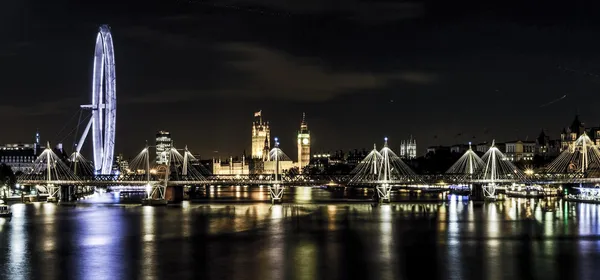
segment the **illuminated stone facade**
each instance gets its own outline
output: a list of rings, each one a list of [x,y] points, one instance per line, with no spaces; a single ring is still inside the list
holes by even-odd
[[[212,173],[215,175],[245,175],[250,174],[249,161],[248,163],[243,155],[241,160],[234,161],[234,160],[231,156],[227,162],[223,162],[219,159],[213,160],[213,169]]]
[[[253,123],[252,130],[252,140],[251,155],[252,159],[263,159],[265,155],[264,156],[264,152],[265,146],[270,146],[270,128],[268,122],[263,122],[262,115],[262,110],[253,114],[255,119]]]
[[[400,154],[399,156],[404,159],[415,159],[416,157],[416,149],[417,151],[416,144],[416,140],[412,138],[412,135],[409,140],[405,140],[401,141]]]
[[[284,160],[280,160],[279,162],[278,160],[279,166],[279,174],[282,174],[294,167],[296,167],[295,163],[292,161]],[[264,162],[262,175],[263,174],[275,174],[276,170],[276,166],[275,161],[266,161],[268,162]]]
[[[524,161],[532,161],[535,153],[536,146],[536,142],[532,141],[528,141],[514,140],[516,141],[505,142],[505,152],[504,154],[507,160],[515,162]]]

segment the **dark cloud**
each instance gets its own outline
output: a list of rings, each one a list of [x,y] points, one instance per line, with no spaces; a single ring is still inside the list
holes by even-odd
[[[0,105],[0,117],[7,118],[39,117],[50,117],[58,115],[62,115],[64,111],[71,111],[71,109],[78,99],[74,98],[68,98],[54,101],[42,102],[30,103],[23,106],[9,105]]]
[[[363,1],[357,0],[335,1],[311,0],[289,0],[285,1],[277,0],[224,0],[220,1],[196,1],[196,3],[209,3],[221,7],[227,7],[244,11],[263,13],[267,15],[278,15],[277,11],[290,12],[288,15],[301,14],[335,14],[346,18],[370,23],[381,22],[385,22],[415,18],[422,16],[424,12],[424,6],[422,2],[410,1],[395,2],[393,1]],[[262,7],[272,9],[272,10],[259,9]]]
[[[536,134],[542,126],[558,132],[578,110],[589,124],[599,123],[598,100],[593,93],[600,90],[598,79],[581,73],[598,71],[600,43],[595,39],[594,25],[579,27],[554,22],[546,25],[537,23],[552,21],[551,17],[537,16],[535,8],[520,15],[507,9],[488,9],[492,4],[473,1],[320,1],[250,0],[205,1],[201,4],[185,4],[181,1],[94,1],[74,6],[68,1],[40,1],[36,9],[28,2],[9,0],[8,10],[0,8],[0,21],[11,29],[0,30],[0,49],[0,94],[3,99],[0,115],[6,118],[23,118],[6,125],[7,132],[0,137],[1,142],[28,140],[37,126],[45,137],[52,138],[89,97],[92,52],[97,26],[105,22],[112,26],[116,49],[118,110],[117,149],[127,152],[136,150],[159,129],[171,130],[181,144],[188,144],[195,152],[206,153],[216,149],[226,153],[240,153],[249,143],[248,127],[254,110],[263,109],[289,154],[293,154],[293,138],[302,112],[307,111],[317,150],[366,147],[386,135],[396,141],[412,134],[417,138],[420,152],[430,144],[449,144],[466,140],[455,137],[459,132],[481,140],[524,138]],[[560,108],[538,108],[543,102],[569,93]],[[565,73],[555,65],[580,71]],[[497,7],[522,7],[514,3]]]
[[[331,100],[337,96],[363,90],[369,90],[385,88],[400,80],[411,82],[433,82],[433,76],[422,73],[381,73],[359,72],[348,72],[332,70],[326,61],[321,58],[311,57],[296,57],[279,50],[270,49],[259,45],[244,43],[230,43],[222,46],[222,50],[239,54],[241,58],[225,62],[235,70],[243,72],[247,82],[239,85],[239,89],[228,93],[245,92],[245,95],[261,98],[281,98],[296,101],[308,101],[315,102]]]

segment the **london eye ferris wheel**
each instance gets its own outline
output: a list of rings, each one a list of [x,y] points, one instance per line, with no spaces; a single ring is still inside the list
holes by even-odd
[[[116,83],[115,62],[113,44],[109,25],[102,25],[99,29],[96,39],[93,68],[91,99],[91,104],[80,105],[82,108],[91,110],[92,114],[84,131],[76,147],[76,152],[79,153],[88,134],[90,129],[92,130],[93,158],[94,168],[95,174],[111,174],[112,170],[114,153],[116,121]]]

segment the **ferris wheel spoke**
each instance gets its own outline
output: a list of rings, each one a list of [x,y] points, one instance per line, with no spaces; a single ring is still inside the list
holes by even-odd
[[[80,107],[92,110],[92,117],[90,121],[92,133],[93,162],[95,174],[112,174],[112,166],[114,154],[116,119],[116,80],[114,50],[110,28],[106,25],[102,25],[97,35],[94,56],[94,70],[92,80],[92,105],[83,105]],[[82,146],[83,142],[88,134],[84,132],[78,146]]]

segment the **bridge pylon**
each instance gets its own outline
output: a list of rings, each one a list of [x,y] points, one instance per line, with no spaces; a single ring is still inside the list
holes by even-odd
[[[546,172],[556,174],[574,174],[578,173],[595,177],[600,174],[600,150],[596,144],[592,141],[586,133],[584,133],[577,139],[566,149],[551,163],[546,168]]]
[[[65,184],[65,182],[76,182],[80,181],[79,177],[73,173],[73,171],[64,163],[62,158],[55,154],[51,148],[50,143],[47,143],[47,146],[33,163],[33,167],[30,172],[19,177],[16,181],[24,182],[28,182],[27,184],[34,182],[39,185],[45,185],[49,195],[49,202],[57,201],[60,196],[60,189],[57,185]]]
[[[477,180],[478,183],[482,183],[483,193],[484,199],[489,200],[496,200],[496,190],[504,184],[504,186],[507,184],[524,183],[528,183],[529,181],[526,175],[517,167],[509,161],[508,161],[506,157],[495,145],[495,141],[493,141],[491,146],[482,158],[485,165],[482,169]]]
[[[391,187],[390,182],[391,184],[391,177],[392,167],[390,164],[390,153],[391,151],[388,146],[387,139],[387,136],[384,140],[384,148],[380,151],[381,157],[381,164],[379,175],[379,180],[380,184],[376,185],[376,189],[379,199],[379,203],[389,203],[390,201]]]
[[[281,184],[280,163],[281,160],[290,159],[279,147],[278,137],[274,137],[275,145],[273,149],[269,153],[269,160],[275,162],[274,173],[275,177],[273,182],[268,188],[271,198],[271,202],[274,204],[281,204],[285,188],[285,186]]]

